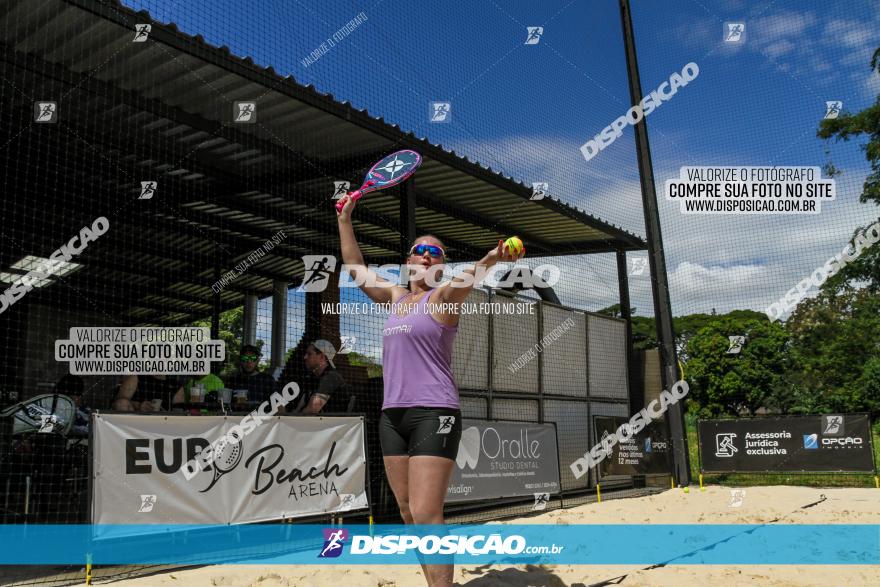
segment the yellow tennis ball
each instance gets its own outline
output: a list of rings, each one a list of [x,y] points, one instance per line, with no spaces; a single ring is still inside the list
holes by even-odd
[[[523,243],[518,237],[514,236],[507,239],[504,244],[510,252],[517,255],[523,251],[524,247]]]

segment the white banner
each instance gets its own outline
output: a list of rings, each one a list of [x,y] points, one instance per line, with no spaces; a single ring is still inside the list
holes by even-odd
[[[544,509],[551,494],[557,494],[560,490],[559,458],[555,425],[551,424],[470,420],[464,419],[463,430],[452,478],[445,499],[446,503],[474,501],[488,501],[501,498],[534,495],[536,509]]]
[[[362,417],[273,417],[257,427],[239,443],[222,451],[211,465],[188,481],[181,470],[184,464],[239,422],[240,416],[181,416],[98,414],[94,420],[94,465],[92,521],[96,524],[236,524],[367,508],[364,424]]]

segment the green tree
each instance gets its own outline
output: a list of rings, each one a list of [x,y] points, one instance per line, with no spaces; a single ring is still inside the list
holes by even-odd
[[[871,167],[871,171],[865,180],[860,202],[880,205],[880,95],[874,104],[855,114],[844,113],[837,118],[822,120],[817,134],[820,138],[848,141],[859,138],[866,138],[867,142],[864,146],[865,155]],[[836,275],[828,280],[822,287],[827,291],[837,291],[854,288],[854,282],[866,282],[866,288],[875,293],[880,293],[880,246],[874,246],[863,252],[860,257],[846,266]],[[873,55],[870,65],[871,70],[880,73],[880,47]],[[831,162],[827,167],[838,173]]]
[[[880,329],[880,246],[874,245],[863,251],[861,255],[824,283],[817,297],[800,302],[785,326],[791,335],[790,369],[787,379],[787,392],[794,411],[813,413],[820,411],[869,411],[875,414],[880,413],[880,349],[876,336]],[[865,180],[860,199],[861,203],[880,205],[880,95],[874,104],[855,114],[844,113],[837,118],[822,120],[817,134],[820,138],[847,141],[857,139],[866,140],[863,149],[871,170]],[[872,72],[880,73],[880,47],[871,58],[870,67]],[[829,161],[825,171],[838,175],[840,171]]]
[[[374,361],[371,357],[353,351],[347,354],[348,358],[350,364],[356,366],[363,366],[367,368],[367,375],[369,378],[380,377],[383,375],[383,370],[382,365]]]
[[[619,304],[614,304],[610,306],[599,310],[596,313],[610,316],[616,318],[622,318],[621,305]],[[631,315],[634,315],[636,311],[636,308],[630,308]]]
[[[657,343],[655,325],[653,318],[636,316],[636,308],[631,308],[631,321],[633,345],[634,350],[643,350],[657,347]],[[621,318],[621,307],[619,303],[599,310],[596,313],[610,316],[616,318]]]
[[[686,367],[687,379],[691,387],[689,398],[699,406],[700,417],[712,417],[722,415],[737,415],[743,412],[753,415],[760,407],[765,407],[772,391],[780,387],[787,360],[785,351],[788,335],[779,323],[771,323],[766,319],[733,317],[729,316],[713,316],[711,321],[689,337],[687,345],[688,362]],[[746,341],[738,354],[728,353],[730,335],[746,335]]]
[[[824,291],[817,297],[804,300],[799,304],[785,325],[790,335],[789,353],[791,366],[788,376],[789,392],[797,401],[793,411],[811,413],[821,411],[844,412],[861,411],[880,412],[880,342],[877,335],[880,331],[880,296],[865,288],[847,290],[835,293]]]
[[[238,364],[237,360],[239,355],[243,337],[243,307],[237,307],[220,313],[219,336],[225,343],[226,359],[218,375],[224,380],[235,372]],[[211,319],[194,321],[191,326],[211,328]],[[265,344],[262,339],[257,339],[256,344],[261,350]],[[264,370],[268,367],[268,363],[264,362],[260,364],[260,369]]]
[[[717,321],[721,318],[732,320],[736,322],[744,322],[748,320],[754,320],[761,321],[765,319],[765,315],[751,310],[734,310],[725,315],[718,316],[713,308],[712,314],[695,314],[673,317],[673,325],[676,336],[676,346],[678,350],[679,359],[686,365],[689,359],[688,346],[689,340],[703,328]],[[732,332],[729,334],[737,334]]]
[[[677,352],[682,362],[686,363],[688,359],[687,348],[688,340],[703,327],[720,318],[728,317],[737,320],[745,320],[749,319],[760,320],[766,319],[764,314],[750,310],[735,310],[726,315],[718,316],[713,310],[713,314],[695,314],[673,317],[673,324]],[[633,345],[636,350],[650,349],[658,346],[655,320],[651,317],[635,316],[636,309],[632,308],[632,319]],[[620,317],[620,305],[616,304],[596,312],[614,317]]]

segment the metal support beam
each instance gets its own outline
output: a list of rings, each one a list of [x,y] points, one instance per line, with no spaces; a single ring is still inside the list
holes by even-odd
[[[399,219],[400,233],[400,245],[399,250],[402,257],[402,262],[406,262],[406,256],[411,244],[418,235],[416,233],[417,229],[415,216],[416,206],[416,194],[413,183],[413,179],[411,178],[400,186],[401,195],[400,200],[400,215]]]
[[[538,423],[543,425],[545,416],[544,382],[544,352],[539,352],[537,362],[538,374]],[[544,314],[546,306],[543,301],[537,303],[538,307],[537,318],[537,342],[542,342],[544,335]]]
[[[286,349],[287,302],[288,290],[288,281],[278,281],[273,282],[273,297],[271,331],[271,356],[270,367],[273,369],[284,366],[284,361]]]
[[[175,291],[167,291],[168,287],[173,287],[178,283],[184,286],[193,285],[209,288],[217,282],[211,277],[200,277],[194,274],[197,270],[188,269],[184,271],[173,272],[148,266],[140,266],[134,267],[129,263],[107,254],[102,256],[90,253],[87,259],[84,259],[86,273],[84,278],[90,283],[95,283],[96,279],[94,272],[88,272],[89,268],[99,269],[165,281],[171,276],[178,278],[177,283],[165,283],[160,286],[149,284],[145,292],[142,286],[129,286],[130,288],[141,287],[141,295],[148,294],[196,303],[205,303],[210,294],[207,290],[202,296],[182,294]],[[242,294],[253,292],[266,296],[271,295],[271,287],[259,288],[252,286],[239,285],[234,282],[223,287],[221,294],[237,293]],[[118,289],[124,286],[118,283],[114,286]],[[70,276],[79,277],[79,271]]]
[[[101,240],[101,248],[133,251],[174,261],[182,261],[194,266],[186,270],[183,274],[192,276],[210,270],[214,263],[212,256],[200,254],[194,251],[218,243],[234,247],[223,260],[225,270],[231,270],[235,265],[236,260],[250,253],[266,240],[263,235],[250,237],[250,240],[236,237],[219,230],[213,231],[187,229],[187,224],[165,218],[152,217],[148,220],[131,223],[114,218],[112,228]],[[77,192],[88,194],[88,189],[84,187],[81,191],[77,189],[80,185],[72,178],[69,184],[71,195],[63,201],[59,200],[54,203],[64,212],[60,219],[65,225],[76,224],[80,226],[91,225],[98,212],[90,212],[95,203],[75,196]],[[167,234],[192,239],[190,250],[181,250],[180,246],[166,246],[154,240],[131,239],[131,235],[154,232],[158,229]],[[13,215],[7,219],[9,228],[3,230],[21,233],[22,239],[33,241],[25,227],[33,220]],[[257,266],[248,268],[247,274],[268,279],[284,279],[287,275],[266,270]],[[296,254],[277,252],[278,246],[268,256],[281,257],[295,262],[301,260]],[[52,233],[51,227],[46,227],[46,232]],[[64,229],[65,236],[71,230]],[[162,279],[167,283],[171,283],[170,279]]]
[[[405,263],[407,259],[407,252],[413,241],[416,237],[416,231],[415,216],[416,202],[415,191],[412,178],[400,185],[400,204],[399,209],[400,237],[399,249],[401,257],[401,263]],[[409,282],[402,283],[407,274],[401,276],[401,284],[405,287],[409,287]]]
[[[280,80],[278,74],[271,68],[264,69],[228,54],[224,55],[212,47],[193,42],[174,28],[155,23],[150,35],[152,40],[162,43],[172,51],[184,52],[194,58],[216,66],[284,96],[352,123],[400,148],[411,148],[421,152],[426,159],[431,159],[528,200],[531,196],[530,189],[486,168],[470,163],[459,156],[445,151],[424,139],[420,140],[411,135],[401,136],[400,130],[366,112],[358,111],[350,105],[332,101],[310,87],[301,86],[293,79]],[[625,248],[642,249],[643,245],[641,239],[572,207],[550,198],[528,204],[554,210],[604,232],[623,243]],[[67,0],[67,3],[98,15],[125,28],[130,27],[130,18],[126,9],[85,0]],[[276,156],[280,160],[294,156],[299,160],[306,160],[302,153],[284,149],[278,145],[246,134],[247,140],[239,135],[229,140],[260,149]],[[158,115],[192,126],[189,113],[176,109],[169,113],[167,105],[160,103],[156,106],[167,112]],[[225,127],[214,133],[221,123],[202,120],[210,129],[205,132],[222,136],[231,129]],[[113,96],[115,104],[126,91],[111,86],[112,90],[103,94]],[[90,87],[86,80],[79,80],[70,85],[81,85],[86,88]],[[149,111],[136,101],[135,108]],[[319,170],[321,162],[312,162]]]
[[[166,326],[175,326],[191,324],[194,321],[201,321],[210,319],[210,310],[195,312],[184,317],[171,320],[139,319],[138,323],[149,323],[160,322]],[[224,301],[221,306],[221,312],[236,308],[241,306],[241,300],[236,301]]]
[[[225,193],[203,201],[237,211],[244,212],[256,217],[271,220],[285,222],[292,227],[307,228],[323,235],[335,235],[338,227],[333,223],[322,220],[327,215],[321,214],[331,207],[331,200],[327,199],[322,208],[319,200],[310,198],[306,201],[297,200],[294,204],[302,205],[300,209],[293,209],[289,207],[271,206],[266,205],[262,206],[250,202],[246,197],[236,193]],[[365,208],[361,208],[353,220],[360,245],[368,245],[392,253],[397,253],[397,244],[392,240],[380,237],[366,235],[358,229],[358,225],[363,219],[359,216]],[[196,204],[200,201],[193,201],[189,204]]]
[[[307,182],[332,176],[333,180],[348,180],[352,183],[360,182],[369,168],[377,161],[387,155],[393,144],[389,142],[388,146],[382,148],[331,159],[320,159],[320,167],[316,167],[310,163],[302,162],[295,162],[291,165],[287,165],[285,170],[263,174],[258,174],[252,178],[261,185],[277,185]],[[285,124],[292,127],[297,121],[285,119]],[[332,182],[328,187],[332,189]]]
[[[257,309],[258,299],[257,295],[249,293],[245,295],[243,306],[243,344],[255,345],[257,339],[256,335],[257,325]]]
[[[466,222],[485,231],[487,221],[486,217],[481,218],[478,213],[468,211],[460,206],[451,205],[438,196],[429,193],[420,188],[415,190],[418,197],[418,202],[420,206],[462,222]],[[517,235],[526,243],[530,256],[542,256],[558,253],[559,247],[545,241],[541,237],[492,218],[487,222],[493,226],[492,231],[505,238],[510,236]]]
[[[487,393],[486,398],[487,406],[486,417],[488,421],[494,419],[494,365],[495,361],[494,352],[495,345],[494,332],[494,321],[495,313],[490,312],[487,317],[488,324],[487,333],[487,363],[488,367],[487,380]],[[493,287],[489,292],[486,300],[491,303],[496,301],[495,299],[497,295],[496,291]]]
[[[220,317],[222,301],[219,289],[213,291],[212,299],[211,336],[213,340],[220,340]],[[221,267],[218,261],[215,259],[214,270],[215,283],[220,280],[221,271]]]
[[[628,393],[630,408],[630,416],[644,407],[644,395],[640,393],[641,385],[634,378],[638,376],[634,371],[634,359],[630,294],[628,280],[628,272],[626,251],[618,251],[616,255],[619,289],[619,300],[621,311],[621,318],[626,321],[626,346],[627,380]]]
[[[307,157],[303,154],[287,147],[239,130],[227,123],[207,119],[153,98],[147,98],[138,93],[98,79],[92,75],[75,72],[58,63],[51,63],[32,54],[27,54],[17,51],[9,45],[0,42],[0,58],[22,69],[37,75],[37,79],[44,78],[60,82],[80,92],[88,93],[108,100],[115,106],[126,105],[139,112],[148,112],[159,118],[186,125],[195,130],[205,132],[214,139],[221,138],[228,142],[239,145],[242,151],[257,148],[264,154],[273,155],[278,161],[293,160],[302,161],[314,168],[321,168],[320,163]],[[150,35],[154,40],[163,34],[162,27],[155,25]]]
[[[585,392],[587,412],[587,420],[585,428],[586,444],[588,447],[592,447],[594,434],[593,428],[592,407],[592,401],[590,385],[590,378],[591,374],[590,365],[590,314],[584,314],[584,348],[585,380]],[[591,482],[594,481],[598,482],[598,476],[599,470],[596,466],[589,470],[585,482],[587,488],[592,487]]]
[[[648,245],[655,319],[662,363],[661,376],[664,389],[668,390],[679,378],[665,259],[653,171],[645,117],[635,127],[635,140]],[[683,414],[684,402],[679,402],[669,407],[667,414],[673,446],[673,460],[676,480],[682,487],[690,483],[690,470]],[[631,105],[638,105],[643,97],[640,81],[629,0],[619,0],[630,92]]]
[[[147,317],[139,317],[135,318],[129,315],[134,312],[148,310],[153,312],[158,316],[171,313],[192,315],[210,312],[210,303],[194,304],[181,302],[176,304],[120,298],[113,290],[76,287],[75,289],[67,288],[63,281],[47,287],[34,289],[20,304],[32,301],[65,309],[81,308],[94,310],[98,308],[109,315],[127,319],[134,319],[147,321]]]
[[[305,296],[306,300],[304,338],[308,342],[313,341],[321,337],[321,316],[322,318],[321,305],[323,292],[307,292]]]

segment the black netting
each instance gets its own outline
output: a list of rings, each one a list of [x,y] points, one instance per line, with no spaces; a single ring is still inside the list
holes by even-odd
[[[877,413],[880,391],[878,256],[870,226],[877,221],[877,130],[876,9],[866,1],[853,5],[853,21],[837,19],[833,5],[804,10],[793,0],[717,7],[685,2],[632,8],[642,94],[656,101],[646,121],[651,151],[624,117],[633,104],[619,2],[550,2],[534,6],[464,2],[428,9],[420,3],[229,2],[10,0],[0,5],[0,149],[3,199],[0,256],[0,513],[4,524],[85,523],[92,520],[91,413],[161,411],[182,417],[222,413],[219,401],[241,410],[292,381],[310,394],[320,389],[311,358],[328,341],[341,385],[325,401],[323,413],[365,415],[369,505],[346,519],[398,522],[401,513],[388,484],[378,436],[386,371],[382,349],[387,316],[340,268],[344,260],[333,203],[359,187],[369,166],[390,152],[412,148],[424,157],[418,172],[405,183],[363,197],[351,220],[363,261],[394,282],[412,244],[436,238],[447,254],[446,282],[515,233],[525,242],[524,275],[490,274],[463,301],[476,310],[461,317],[451,362],[465,423],[490,420],[554,425],[561,485],[546,507],[566,507],[594,499],[596,484],[634,496],[686,479],[685,450],[693,477],[700,474],[696,419],[772,413]],[[202,327],[224,343],[226,360],[211,362],[210,376],[103,374],[97,362],[77,369],[55,349],[75,328]],[[821,213],[691,213],[667,196],[666,181],[688,178],[686,168],[808,168],[834,183],[836,198],[822,200]],[[578,476],[570,466],[604,438],[601,431],[626,421],[680,376],[690,384],[683,444],[673,413],[657,420],[647,438],[664,454],[651,470],[596,469]],[[449,519],[480,520],[534,512],[532,495],[447,507]],[[654,186],[662,235],[645,231]],[[263,383],[241,378],[250,361]],[[660,326],[672,322],[673,339],[661,340]],[[552,283],[552,289],[527,286],[536,277]],[[667,286],[670,308],[654,301]]]

